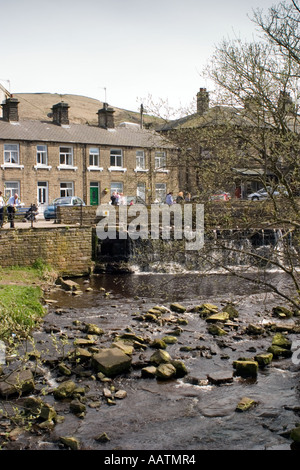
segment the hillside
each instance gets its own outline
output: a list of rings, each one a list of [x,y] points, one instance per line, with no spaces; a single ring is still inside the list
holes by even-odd
[[[19,100],[19,117],[36,120],[49,120],[48,114],[51,113],[52,106],[58,102],[63,101],[69,104],[69,116],[70,122],[84,124],[97,125],[98,121],[97,111],[103,107],[103,103],[96,99],[77,95],[68,94],[64,95],[47,93],[19,93],[12,95]],[[115,124],[117,125],[122,121],[140,123],[140,113],[114,107],[115,111]],[[144,114],[144,123],[146,127],[157,122],[156,118]]]

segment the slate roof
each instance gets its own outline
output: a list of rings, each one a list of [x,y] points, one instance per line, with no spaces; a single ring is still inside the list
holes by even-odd
[[[75,124],[71,123],[67,126],[61,126],[49,121],[21,120],[17,122],[8,122],[0,119],[0,139],[4,140],[65,143],[112,146],[151,148],[175,148],[172,144],[154,131],[139,128],[117,127],[113,129],[103,129],[99,127],[80,124]]]

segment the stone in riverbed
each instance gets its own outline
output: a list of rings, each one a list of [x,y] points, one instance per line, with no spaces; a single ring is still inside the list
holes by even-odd
[[[148,367],[144,367],[141,371],[141,374],[143,378],[154,378],[156,374],[156,367],[154,366],[146,366]]]
[[[178,303],[172,303],[170,306],[170,310],[174,312],[180,313],[184,313],[186,311],[186,307],[185,307]]]
[[[69,380],[62,382],[53,392],[54,397],[57,399],[62,399],[72,397],[76,389],[76,385],[73,381]]]
[[[28,368],[23,370],[17,370],[13,372],[7,376],[2,376],[0,382],[0,395],[5,397],[17,394],[21,394],[28,393],[34,390],[35,386],[32,372]]]
[[[211,335],[216,336],[220,336],[227,335],[227,332],[223,329],[217,325],[216,324],[212,324],[208,326],[208,331]]]
[[[256,377],[258,372],[258,363],[257,361],[247,360],[236,360],[238,361],[234,361],[233,365],[236,371],[236,375],[243,377]]]
[[[300,426],[297,427],[293,429],[292,430],[290,434],[290,438],[295,442],[300,443]]]
[[[208,322],[225,322],[229,320],[229,313],[225,312],[219,312],[221,313],[216,313],[209,316],[206,320]]]
[[[126,372],[130,369],[131,365],[131,358],[120,349],[115,347],[113,348],[108,348],[100,350],[99,353],[93,355],[92,360],[92,366],[97,372],[101,372],[109,377],[116,375],[120,373]]]
[[[150,362],[155,364],[158,365],[162,363],[166,363],[171,362],[171,358],[170,354],[166,351],[159,349],[150,357]]]
[[[64,280],[63,278],[59,278],[56,283],[60,285],[62,288],[63,289],[67,291],[76,291],[80,289],[80,288],[79,284],[71,280]]]
[[[168,380],[175,377],[176,375],[176,370],[174,366],[170,363],[163,363],[159,365],[156,370],[156,377],[162,380]]]
[[[261,366],[261,368],[265,367],[271,363],[273,358],[273,354],[269,352],[270,353],[264,353],[256,355],[254,359],[258,362],[260,368]]]
[[[242,412],[246,411],[258,404],[254,400],[247,397],[243,397],[238,404],[235,411]]]
[[[207,375],[207,376],[209,383],[216,385],[221,385],[227,383],[232,383],[233,381],[233,376],[232,371],[221,371],[217,372],[213,372]]]
[[[64,437],[60,437],[60,441],[66,446],[70,448],[72,450],[80,450],[80,442],[77,438],[73,437],[66,436]]]
[[[292,343],[284,335],[280,333],[276,333],[273,338],[272,341],[272,346],[278,346],[278,347],[290,350],[291,348]]]
[[[278,358],[281,356],[287,358],[291,357],[293,353],[292,352],[291,350],[283,348],[279,346],[275,345],[271,345],[268,349],[268,352],[272,354],[274,358]]]

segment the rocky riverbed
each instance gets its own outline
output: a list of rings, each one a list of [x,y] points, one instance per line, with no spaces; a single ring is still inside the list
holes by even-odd
[[[48,311],[39,328],[34,332],[32,341],[27,341],[17,356],[7,358],[6,364],[1,366],[0,387],[1,402],[0,441],[3,449],[43,449],[144,450],[291,449],[300,440],[299,359],[297,352],[300,335],[300,316],[272,293],[267,292],[258,285],[247,285],[228,276],[162,275],[100,275],[88,279],[62,280],[46,292],[45,299]],[[278,282],[285,282],[279,275]]]

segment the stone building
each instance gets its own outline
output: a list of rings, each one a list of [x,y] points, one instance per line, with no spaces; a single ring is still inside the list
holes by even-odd
[[[139,196],[148,203],[164,199],[169,190],[178,191],[177,170],[175,166],[169,166],[169,162],[178,159],[176,148],[162,136],[153,131],[142,129],[137,124],[123,123],[116,127],[114,123],[114,110],[104,103],[103,108],[98,111],[98,126],[71,123],[69,119],[69,105],[63,101],[52,106],[51,117],[45,116],[45,120],[35,120],[23,119],[19,116],[18,99],[10,97],[2,104],[3,116],[0,122],[0,189],[7,197],[17,192],[25,205],[37,202],[41,205],[50,203],[56,197],[74,195],[81,197],[87,205],[96,205],[109,202],[112,191],[123,192],[125,196]]]

